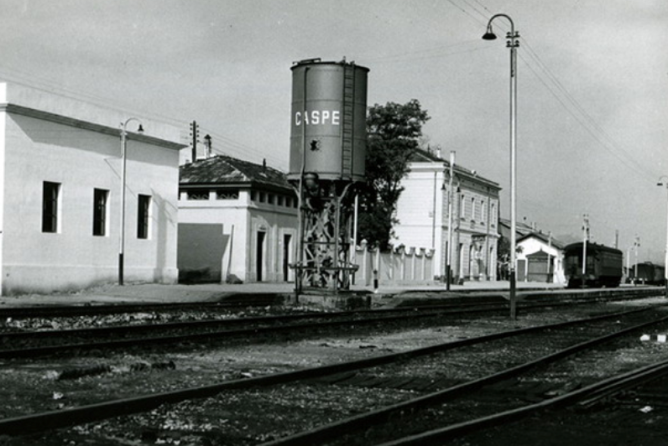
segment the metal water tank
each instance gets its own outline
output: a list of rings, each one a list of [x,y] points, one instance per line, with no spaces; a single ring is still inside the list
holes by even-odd
[[[363,181],[365,170],[367,83],[368,68],[345,62],[322,62],[319,58],[297,62],[293,67],[291,134],[289,180],[298,180],[303,173],[316,173],[321,180]]]

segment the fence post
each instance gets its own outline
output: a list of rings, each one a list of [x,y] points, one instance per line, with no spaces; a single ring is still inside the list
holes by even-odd
[[[379,279],[378,281],[380,274],[380,248],[376,247],[375,267],[374,270],[374,293],[378,293]]]
[[[420,248],[420,252],[422,257],[421,262],[421,280],[424,281],[426,273],[425,269],[426,259],[426,249],[424,248]]]
[[[362,271],[362,275],[364,286],[368,286],[369,284],[368,278],[367,253],[367,244],[366,240],[362,240],[361,245],[362,253],[362,264],[363,266]]]

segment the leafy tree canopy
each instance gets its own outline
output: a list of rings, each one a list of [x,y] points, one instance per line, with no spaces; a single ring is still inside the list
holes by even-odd
[[[383,250],[388,248],[393,235],[392,226],[397,223],[395,215],[396,205],[402,190],[401,181],[408,171],[408,163],[415,150],[419,145],[419,139],[422,135],[422,127],[430,118],[425,110],[422,110],[418,100],[414,99],[405,104],[390,102],[384,105],[376,104],[369,108],[367,119],[366,181],[361,194],[359,228],[360,239],[365,239],[372,246],[378,246]]]

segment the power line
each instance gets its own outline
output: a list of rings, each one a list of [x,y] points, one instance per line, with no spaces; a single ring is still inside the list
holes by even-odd
[[[627,167],[645,178],[654,174],[643,166],[627,151],[617,145],[607,133],[572,95],[532,48],[526,38],[521,38],[527,51],[525,52],[531,59],[531,63],[520,51],[519,55],[524,63],[567,112],[597,141],[602,148],[610,153]],[[481,20],[467,9],[457,4],[452,0],[447,0],[453,5],[480,23]],[[467,0],[461,0],[475,13],[485,17],[485,14]],[[474,0],[486,10],[490,11],[480,0]],[[532,61],[544,76],[533,68]],[[503,21],[500,26],[507,29],[507,24]]]
[[[548,90],[560,103],[599,143],[604,149],[610,153],[627,166],[633,169],[645,177],[652,174],[624,149],[617,146],[610,136],[607,133],[562,84],[556,76],[542,61],[532,48],[530,44],[523,38],[527,50],[526,54],[530,56],[540,70],[546,74],[547,79],[556,90],[556,93],[531,66],[528,60],[520,54],[520,56],[525,63]],[[558,93],[560,93],[570,105],[570,107],[560,99]]]
[[[74,91],[45,78],[26,73],[19,70],[3,67],[0,71],[0,76],[6,81],[52,94],[56,94],[69,99],[86,102],[94,105],[129,115],[139,116],[173,125],[182,129],[182,135],[187,132],[189,121],[142,110],[133,109],[117,101],[97,95],[84,92],[80,90]],[[207,131],[217,138],[218,142],[231,152],[240,157],[248,158],[249,154],[262,158],[269,158],[283,165],[283,161],[269,154],[263,153],[256,149],[216,132]]]
[[[416,60],[424,58],[431,58],[450,55],[468,51],[468,50],[461,51],[462,46],[473,44],[479,44],[479,39],[471,39],[464,41],[455,43],[448,45],[443,45],[426,49],[374,57],[364,58],[365,62],[382,63],[386,61],[392,62],[397,61]],[[455,48],[458,51],[447,51],[451,48]],[[478,50],[474,48],[472,51]]]
[[[479,18],[474,15],[467,10],[462,7],[454,2],[454,0],[448,0],[448,2],[461,11],[465,14],[472,18],[474,20],[485,25],[487,24]]]

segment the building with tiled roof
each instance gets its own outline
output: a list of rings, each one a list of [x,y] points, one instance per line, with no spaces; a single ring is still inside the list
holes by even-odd
[[[409,163],[409,172],[400,184],[404,188],[397,205],[396,217],[400,222],[394,227],[397,243],[410,247],[422,247],[435,249],[434,277],[445,279],[448,247],[449,197],[452,201],[452,256],[450,264],[453,278],[457,280],[497,280],[497,258],[499,199],[500,187],[497,183],[481,176],[475,171],[463,167],[455,163],[453,170],[453,191],[448,191],[450,163],[436,154],[423,150],[416,150]]]
[[[179,229],[178,264],[181,281],[221,281],[226,282],[293,281],[293,274],[288,265],[293,262],[296,247],[297,217],[297,198],[284,173],[263,163],[257,164],[223,155],[218,155],[181,166],[179,185]]]

